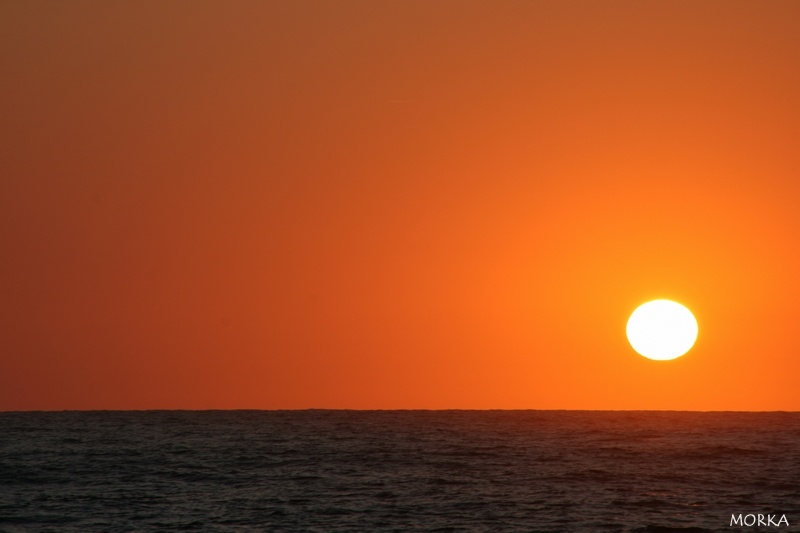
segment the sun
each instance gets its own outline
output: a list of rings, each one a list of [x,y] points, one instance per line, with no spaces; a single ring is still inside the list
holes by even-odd
[[[671,300],[659,299],[642,304],[631,315],[627,323],[626,332],[628,340],[635,351],[645,357],[655,360],[670,360],[680,357],[689,351],[695,343],[698,332],[698,326],[694,316],[688,308]]]

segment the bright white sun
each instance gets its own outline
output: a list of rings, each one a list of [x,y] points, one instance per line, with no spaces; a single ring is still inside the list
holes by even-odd
[[[635,351],[641,355],[654,360],[670,360],[680,357],[690,350],[696,341],[698,330],[697,322],[691,312],[684,306],[673,301],[660,299],[648,302],[641,305],[632,313],[627,323],[626,331],[628,340]]]

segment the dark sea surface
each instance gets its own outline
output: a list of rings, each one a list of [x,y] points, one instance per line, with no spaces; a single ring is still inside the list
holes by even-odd
[[[800,531],[800,413],[511,411],[310,411],[193,411],[0,413],[0,531],[108,532],[137,531],[324,531],[493,531],[613,532]],[[789,527],[730,527],[732,513],[785,516]]]

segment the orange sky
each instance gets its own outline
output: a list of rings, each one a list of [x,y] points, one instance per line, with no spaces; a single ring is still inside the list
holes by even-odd
[[[800,281],[800,2],[605,1],[425,1],[19,1],[0,2],[0,410],[203,408],[446,408],[800,410]],[[637,304],[656,298],[673,298],[693,309],[701,332],[694,350],[672,362],[652,362],[633,353],[625,338],[625,321]]]

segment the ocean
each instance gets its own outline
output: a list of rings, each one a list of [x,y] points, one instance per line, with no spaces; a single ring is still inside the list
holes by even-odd
[[[377,411],[311,410],[301,411],[89,411],[0,413],[0,532],[149,532],[153,531],[268,532],[623,532],[800,531],[800,413],[599,411]]]

